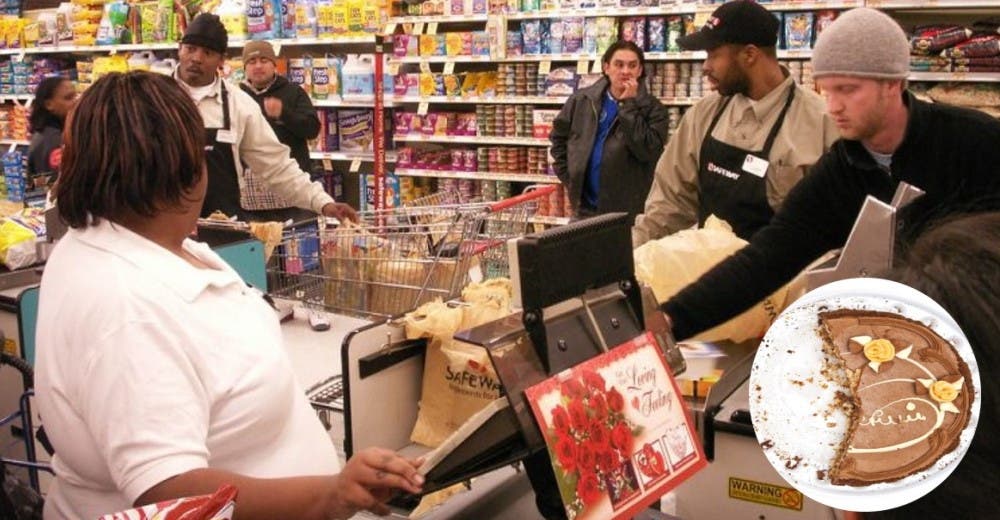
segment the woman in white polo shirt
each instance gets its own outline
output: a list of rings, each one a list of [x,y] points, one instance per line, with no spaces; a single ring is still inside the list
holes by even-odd
[[[404,459],[385,449],[360,452],[340,471],[334,447],[305,398],[282,347],[279,325],[273,312],[212,250],[187,238],[196,223],[206,190],[203,128],[198,111],[186,93],[171,78],[147,73],[106,75],[87,90],[69,119],[57,197],[59,214],[71,229],[52,252],[42,280],[38,323],[36,384],[38,407],[56,451],[53,461],[57,476],[47,496],[45,519],[89,518],[143,504],[212,492],[223,482],[238,486],[237,518],[347,518],[362,508],[385,514],[384,502],[396,488],[419,493],[418,461]]]

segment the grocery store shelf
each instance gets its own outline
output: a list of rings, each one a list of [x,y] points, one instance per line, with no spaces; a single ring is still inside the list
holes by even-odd
[[[845,0],[837,1],[833,0],[825,1],[804,1],[777,1],[761,4],[770,11],[790,11],[836,9],[848,9],[861,6],[865,3],[864,0]]]
[[[693,14],[699,5],[692,3],[684,5],[649,7],[611,7],[589,8],[545,10],[512,13],[507,15],[508,20],[536,19],[541,18],[556,18],[590,16],[612,16],[616,17],[629,16],[661,15],[676,14]]]
[[[50,54],[61,53],[111,53],[142,50],[157,50],[176,49],[179,43],[151,43],[149,44],[136,44],[93,46],[81,46],[69,45],[0,49],[0,55]]]
[[[560,105],[565,103],[568,97],[564,96],[521,96],[499,97],[482,97],[478,96],[468,97],[432,96],[395,96],[388,99],[396,103],[419,103],[423,102],[434,103],[473,104],[545,104]]]
[[[426,15],[404,16],[391,17],[385,21],[388,24],[419,23],[463,23],[486,22],[488,17],[486,14],[470,14],[468,15]]]
[[[686,97],[681,98],[659,98],[662,104],[670,106],[692,106],[698,102],[703,98]]]
[[[279,45],[284,46],[304,46],[315,45],[338,44],[375,44],[375,35],[358,35],[360,36],[339,37],[331,39],[311,38],[302,38],[286,39],[270,40],[275,46]],[[230,41],[230,47],[243,47],[246,41]]]
[[[969,82],[1000,82],[1000,73],[973,73],[951,72],[940,73],[926,72],[911,72],[908,78],[911,81],[946,81]]]
[[[312,103],[314,107],[353,107],[370,108],[374,106],[374,98],[348,98],[332,97],[327,99],[312,99]],[[388,107],[395,106],[394,102],[387,96],[382,105]]]
[[[561,53],[557,54],[537,54],[509,56],[502,58],[493,58],[483,55],[472,56],[468,55],[450,56],[413,56],[391,57],[389,61],[393,63],[405,64],[410,63],[472,63],[495,62],[566,62],[595,61],[601,59],[601,55],[594,53]],[[707,58],[707,53],[703,51],[684,51],[682,52],[646,52],[644,58],[648,61],[666,61],[703,60]],[[813,52],[809,49],[804,50],[777,50],[778,59],[807,59],[811,57]]]
[[[31,142],[28,140],[24,140],[4,139],[0,139],[0,145],[5,146],[15,145],[19,145],[28,146]]]
[[[564,225],[569,224],[570,218],[566,217],[561,217],[539,216],[534,216],[528,218],[529,222],[533,224],[556,225]]]
[[[12,101],[24,102],[28,101],[33,100],[35,96],[30,94],[13,94],[9,95],[0,95],[0,103],[4,103]]]
[[[393,137],[395,142],[422,142],[443,143],[499,145],[550,146],[550,141],[546,138],[520,137],[496,137],[474,136],[458,136],[436,135],[429,136],[416,134],[418,135],[397,135]]]
[[[48,54],[63,53],[111,53],[150,50],[176,50],[180,44],[176,42],[131,44],[85,46],[67,45],[24,48],[0,49],[0,55]],[[297,46],[343,44],[374,44],[374,36],[359,36],[330,39],[303,38],[272,40],[272,44],[283,46]],[[232,48],[240,48],[245,45],[246,41],[230,41],[228,45]]]
[[[549,175],[536,175],[521,173],[502,173],[467,171],[450,171],[430,170],[403,168],[396,168],[395,173],[400,176],[468,179],[536,183],[557,184],[560,182],[557,177]]]
[[[359,160],[363,162],[371,162],[375,159],[373,153],[343,152],[310,152],[310,159],[322,160],[325,159],[341,161],[350,161]],[[386,151],[386,162],[396,162],[396,156],[394,152]]]
[[[554,9],[516,12],[506,14],[507,20],[543,19],[550,18],[609,16],[616,17],[685,14],[693,14],[700,10],[712,11],[716,6],[691,2],[680,5],[648,7],[597,7],[570,9]],[[772,11],[784,11],[830,9],[846,9],[862,5],[865,0],[828,0],[804,1],[785,1],[762,4]],[[387,22],[399,24],[406,23],[470,23],[487,21],[488,14],[471,14],[469,15],[427,15],[391,17]]]
[[[389,58],[389,63],[397,63],[401,64],[412,63],[448,63],[446,62],[461,63],[488,62],[497,61],[491,59],[490,56],[405,56],[403,57],[393,56]]]
[[[998,8],[997,0],[866,0],[866,6],[881,9],[956,9],[979,8]]]

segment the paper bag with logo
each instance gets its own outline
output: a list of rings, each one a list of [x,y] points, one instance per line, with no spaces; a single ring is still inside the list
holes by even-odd
[[[473,326],[502,317],[508,312],[495,302],[473,303],[466,307],[451,308],[438,299],[423,305],[405,316],[406,333],[408,338],[426,337],[430,339],[425,357],[424,372],[419,412],[411,437],[411,441],[435,448],[473,415],[501,395],[501,387],[486,350],[451,339],[456,332],[468,326]],[[472,319],[465,318],[471,312]]]
[[[462,290],[462,300],[468,304],[463,313],[462,330],[467,329],[505,317],[509,313],[512,297],[512,284],[508,278],[496,278],[477,283],[472,283]]]
[[[736,236],[728,224],[711,215],[703,228],[684,230],[657,240],[646,243],[634,251],[636,279],[652,288],[657,301],[664,302],[717,264],[745,246],[747,242]],[[740,315],[691,339],[705,341],[730,340],[736,342],[762,337],[773,321],[788,303],[788,291],[794,282],[780,289]]]

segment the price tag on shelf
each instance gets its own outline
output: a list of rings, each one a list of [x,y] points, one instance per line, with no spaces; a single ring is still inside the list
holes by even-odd
[[[438,24],[438,22],[429,22],[427,28],[427,34],[432,35],[433,35],[437,34]]]
[[[8,153],[10,153],[14,152],[18,144],[16,141],[10,144],[8,151]]]
[[[325,171],[333,171],[333,165],[332,160],[328,158],[324,158],[323,160],[322,158],[322,164]]]
[[[451,61],[447,61],[449,62],[445,62],[443,72],[445,74],[454,74],[455,62]]]
[[[599,73],[603,72],[602,67],[602,63],[600,59],[598,59],[593,62],[591,69],[591,73]]]
[[[396,23],[389,23],[385,26],[383,34],[385,34],[389,35],[394,34],[396,29],[397,25]]]
[[[421,61],[419,64],[420,72],[423,73],[431,73],[431,71],[429,62],[425,61]]]
[[[413,24],[413,30],[412,34],[417,35],[419,35],[423,33],[424,29],[424,23],[420,22]]]
[[[427,114],[429,107],[429,102],[425,101],[418,103],[418,105],[417,114],[423,116]]]
[[[353,173],[357,173],[360,169],[362,160],[359,158],[354,158],[351,162],[349,168],[349,172]]]
[[[586,60],[581,60],[577,62],[577,71],[576,69],[577,74],[587,74],[589,70],[589,62]]]
[[[538,70],[538,74],[548,74],[551,70],[551,61],[544,60],[539,63]]]

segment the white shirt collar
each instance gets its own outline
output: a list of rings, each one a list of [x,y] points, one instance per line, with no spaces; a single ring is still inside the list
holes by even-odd
[[[777,113],[786,100],[789,92],[789,87],[792,87],[793,81],[790,75],[786,75],[786,79],[775,88],[759,100],[754,100],[741,94],[734,96],[733,103],[734,113],[741,117],[745,117],[747,109],[752,110],[753,115],[758,122],[763,122],[772,112]]]
[[[102,219],[100,223],[83,229],[70,230],[70,234],[83,243],[117,257],[159,281],[186,301],[191,302],[210,286],[221,287],[233,284],[246,285],[237,273],[205,244],[187,238],[183,244],[184,249],[212,268],[200,269],[155,243],[118,224]]]
[[[221,81],[220,77],[216,75],[215,79],[211,84],[200,87],[194,87],[188,84],[181,79],[178,74],[176,66],[172,75],[191,97],[196,104],[203,100],[203,99],[216,96],[220,93]]]

